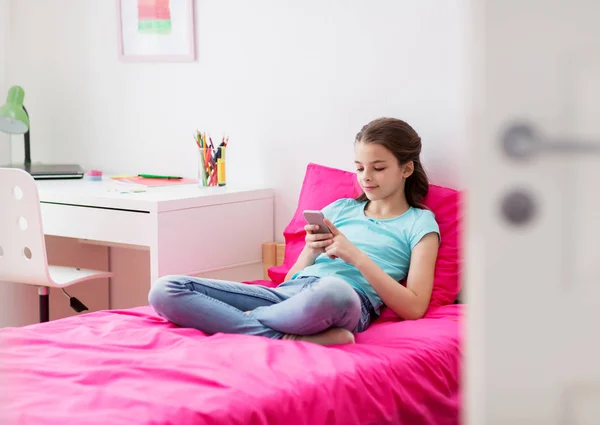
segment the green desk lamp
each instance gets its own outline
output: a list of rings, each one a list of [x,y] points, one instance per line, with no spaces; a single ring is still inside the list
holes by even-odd
[[[28,114],[23,104],[24,96],[24,90],[18,86],[12,86],[9,91],[6,102],[0,109],[0,131],[10,134],[24,134],[25,144],[25,155],[24,166],[26,168],[31,166],[30,140],[29,119]]]
[[[79,178],[83,177],[84,171],[77,165],[32,165],[31,160],[30,137],[30,125],[29,116],[23,103],[24,97],[24,91],[22,87],[18,86],[14,86],[9,89],[6,104],[0,107],[0,131],[10,134],[24,134],[24,151],[25,153],[23,167],[12,167],[15,168],[22,168],[29,173],[36,179],[48,179]]]

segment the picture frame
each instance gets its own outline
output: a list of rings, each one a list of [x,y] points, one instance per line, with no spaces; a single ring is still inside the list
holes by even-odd
[[[126,62],[190,62],[196,60],[195,25],[195,13],[194,0],[116,0],[118,33],[118,55],[120,60]]]

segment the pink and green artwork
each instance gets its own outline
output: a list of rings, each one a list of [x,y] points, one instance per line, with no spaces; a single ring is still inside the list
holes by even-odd
[[[172,30],[172,26],[170,4],[170,0],[138,0],[138,32],[142,34],[162,34],[166,35],[170,34]]]
[[[194,0],[117,0],[117,16],[119,27],[118,34],[119,56],[122,61],[194,61],[196,57],[195,46],[195,13]]]

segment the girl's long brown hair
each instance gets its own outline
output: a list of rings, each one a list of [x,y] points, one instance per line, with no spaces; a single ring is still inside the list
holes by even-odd
[[[408,204],[413,207],[420,208],[425,208],[421,202],[423,198],[427,195],[429,187],[429,183],[427,175],[420,161],[420,155],[422,147],[421,138],[411,126],[405,122],[401,120],[393,118],[380,118],[372,121],[363,127],[356,137],[355,143],[375,143],[383,146],[393,153],[398,161],[399,165],[403,165],[408,162],[412,161],[414,165],[414,171],[407,179],[405,185],[405,194]],[[355,199],[362,202],[369,200],[364,193]]]

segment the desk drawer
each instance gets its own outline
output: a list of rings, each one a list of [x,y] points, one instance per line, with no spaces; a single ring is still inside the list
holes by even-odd
[[[41,208],[44,233],[48,235],[94,240],[106,242],[149,246],[154,232],[152,221],[157,219],[151,213],[127,211],[89,207],[47,203],[41,202]]]
[[[262,265],[262,243],[273,241],[273,198],[255,200],[159,213],[158,218],[159,226],[157,252],[150,255],[155,255],[160,268],[155,272],[160,276],[167,274],[184,274],[197,275],[212,271],[255,264]]]

